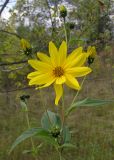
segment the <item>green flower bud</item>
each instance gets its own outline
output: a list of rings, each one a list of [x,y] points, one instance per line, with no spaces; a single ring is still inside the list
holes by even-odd
[[[24,50],[25,55],[29,56],[29,54],[30,56],[32,52],[32,48],[26,48],[26,50]]]
[[[65,6],[63,5],[61,5],[59,9],[60,9],[60,17],[65,18],[67,15],[67,10]]]
[[[23,95],[19,97],[21,98],[20,99],[25,102],[26,100],[30,98],[30,95]]]
[[[51,132],[51,135],[55,138],[57,138],[60,134],[60,128],[57,126],[56,126],[52,128],[50,134]]]

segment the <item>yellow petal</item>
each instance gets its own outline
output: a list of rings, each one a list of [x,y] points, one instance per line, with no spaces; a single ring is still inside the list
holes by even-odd
[[[21,41],[21,46],[23,49],[24,50],[28,49],[26,48],[31,48],[31,47],[30,43],[26,40],[25,39],[21,39],[20,43]]]
[[[63,41],[59,49],[59,53],[60,61],[60,65],[64,63],[66,59],[67,53],[67,45],[65,41]]]
[[[33,79],[32,78],[37,76],[41,74],[39,71],[34,71],[36,72],[32,72],[27,75],[28,80],[29,79]]]
[[[58,51],[56,47],[52,41],[50,42],[49,43],[49,52],[52,64],[55,66],[58,64],[59,59],[58,55]]]
[[[73,61],[75,59],[82,53],[83,49],[84,48],[80,47],[76,49],[70,54],[69,55],[66,60],[66,63],[67,65],[71,63],[71,61]]]
[[[95,58],[95,57],[97,53],[96,52],[96,48],[93,46],[94,47],[90,46],[89,46],[87,50],[87,53],[86,54],[88,58],[89,56],[93,58]]]
[[[63,94],[63,90],[62,85],[56,84],[55,82],[54,86],[55,92],[56,94],[55,103],[57,106],[60,99]]]
[[[86,55],[82,53],[80,55],[71,61],[69,61],[71,62],[67,64],[63,67],[65,68],[77,66],[79,67],[83,65],[86,61]]]
[[[39,52],[38,51],[37,56],[41,61],[51,64],[49,63],[51,63],[50,56],[49,58],[46,54]]]
[[[28,60],[28,63],[35,69],[40,71],[41,72],[45,72],[46,73],[50,71],[51,69],[52,71],[52,66],[46,63],[36,60]]]
[[[29,85],[42,85],[51,81],[52,79],[52,78],[51,74],[47,73],[43,74],[37,76],[33,78],[29,81]]]
[[[88,57],[91,55],[92,51],[92,47],[90,45],[87,49],[87,53],[86,53]]]
[[[67,72],[69,74],[70,74],[75,77],[80,77],[84,76],[88,74],[92,71],[91,68],[87,67],[75,67],[67,69],[66,73]]]
[[[66,74],[66,82],[65,83],[70,87],[77,90],[80,90],[80,86],[78,82],[72,75],[68,74]]]
[[[43,85],[36,88],[37,89],[39,89],[47,87],[51,85],[55,80],[54,77],[51,81]]]
[[[65,76],[60,76],[62,77],[58,77],[56,80],[56,84],[63,84],[66,80]]]

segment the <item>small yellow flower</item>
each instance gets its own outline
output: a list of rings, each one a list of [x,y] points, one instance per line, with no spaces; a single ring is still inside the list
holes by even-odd
[[[30,43],[26,40],[25,39],[21,39],[21,41],[20,41],[22,49],[25,50],[31,48],[31,47]]]
[[[36,70],[33,72],[28,74],[27,78],[30,79],[29,84],[29,85],[33,85],[40,86],[37,88],[41,88],[51,86],[49,85],[54,84],[55,94],[56,92],[55,104],[58,105],[58,103],[63,93],[63,86],[64,82],[65,84],[73,89],[78,90],[80,90],[80,86],[76,78],[77,77],[81,77],[86,75],[91,72],[91,69],[88,67],[84,67],[84,64],[86,60],[86,56],[82,51],[82,47],[80,47],[76,49],[70,54],[67,57],[67,46],[65,41],[63,41],[58,50],[52,41],[49,44],[49,56],[43,53],[37,53],[39,60],[29,60],[28,63]]]
[[[21,48],[22,48],[26,56],[30,56],[32,53],[32,49],[31,45],[27,40],[23,39],[21,39],[20,44],[21,44]]]
[[[95,58],[96,54],[97,54],[96,49],[94,46],[89,46],[87,50],[88,57],[91,56],[89,57]]]
[[[96,49],[94,46],[89,46],[87,50],[87,54],[86,52],[88,60],[88,64],[91,65],[94,61],[96,54],[97,54]]]

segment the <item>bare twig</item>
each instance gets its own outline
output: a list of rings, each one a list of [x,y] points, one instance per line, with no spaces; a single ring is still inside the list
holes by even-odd
[[[5,72],[12,72],[13,70],[13,72],[18,70],[22,70],[26,65],[25,63],[22,67],[20,67],[13,69],[9,70],[11,69],[3,69],[0,71]]]
[[[20,88],[9,90],[7,90],[7,93],[11,92],[15,92],[21,90],[33,89],[35,87],[22,87],[24,88]],[[0,91],[0,94],[6,93],[6,91]]]
[[[0,11],[0,17],[2,13],[6,6],[9,2],[9,0],[6,0],[3,5]]]
[[[0,67],[1,66],[13,65],[18,64],[27,63],[27,60],[22,60],[24,61],[12,62],[4,63],[0,63]]]
[[[12,32],[11,32],[3,30],[0,30],[0,32],[5,32],[3,33],[9,34],[15,36],[20,39],[22,38],[17,34]]]

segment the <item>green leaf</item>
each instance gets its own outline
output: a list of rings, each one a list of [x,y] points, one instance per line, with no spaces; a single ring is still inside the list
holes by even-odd
[[[25,150],[21,153],[25,154],[28,154],[37,155],[40,149],[43,145],[43,143],[40,144],[34,148],[30,150]]]
[[[87,107],[85,106],[90,107],[94,107],[101,106],[112,103],[114,102],[114,100],[106,100],[94,99],[86,98],[86,99],[79,101],[75,102],[72,106],[68,108],[66,112],[66,116],[71,112],[78,107],[84,106]]]
[[[42,130],[41,132],[37,134],[38,137],[43,140],[49,144],[53,145],[54,146],[58,146],[58,144],[55,138],[51,136],[53,135],[49,134],[51,133],[45,130]]]
[[[21,134],[15,141],[12,145],[10,150],[9,153],[11,153],[17,145],[24,141],[25,140],[33,136],[39,134],[37,133],[41,133],[43,129],[41,128],[32,128],[28,130]]]
[[[64,126],[63,131],[63,139],[64,143],[69,143],[71,139],[71,134],[68,127],[66,126]]]
[[[41,121],[42,128],[43,128],[48,131],[50,130],[55,126],[61,127],[61,121],[59,116],[53,112],[52,112],[48,110],[48,111],[43,114]]]
[[[15,147],[25,140],[33,136],[35,136],[39,137],[39,138],[44,140],[50,144],[56,146],[59,144],[57,143],[55,138],[53,138],[49,132],[41,128],[32,128],[28,130],[21,134],[15,141],[12,145],[10,150],[9,153],[9,154],[13,151]]]

